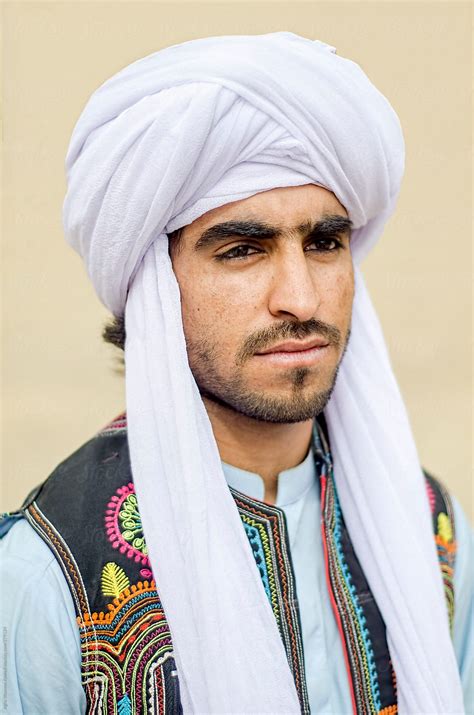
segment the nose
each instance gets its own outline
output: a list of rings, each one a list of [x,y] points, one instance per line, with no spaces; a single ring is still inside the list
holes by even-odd
[[[307,256],[301,248],[297,248],[282,255],[274,266],[274,271],[268,305],[270,312],[276,317],[284,318],[293,317],[302,322],[314,318],[320,303],[320,296],[316,287],[314,278],[311,274]]]

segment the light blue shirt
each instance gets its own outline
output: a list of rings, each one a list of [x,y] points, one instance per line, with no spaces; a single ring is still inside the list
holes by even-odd
[[[85,712],[86,702],[81,682],[81,658],[79,632],[72,597],[61,569],[52,552],[26,520],[20,519],[0,542],[0,564],[1,602],[4,648],[6,652],[6,687],[0,698],[5,712],[33,715],[71,715]],[[279,474],[276,505],[285,512],[299,601],[309,702],[313,714],[348,714],[352,713],[348,683],[341,642],[331,607],[325,580],[324,563],[319,525],[319,487],[316,477],[313,456],[311,451],[300,465]],[[470,526],[456,499],[454,501],[458,548],[455,573],[455,601],[454,646],[463,685],[466,713],[474,714],[472,629],[474,580],[473,567],[474,546]],[[232,487],[258,500],[263,500],[264,484],[260,476],[223,463],[226,479]]]

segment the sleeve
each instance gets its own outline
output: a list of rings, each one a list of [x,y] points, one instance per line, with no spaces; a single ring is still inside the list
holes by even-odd
[[[474,715],[474,655],[473,646],[474,624],[474,535],[468,520],[461,507],[455,498],[451,497],[453,503],[457,544],[458,546],[454,573],[455,611],[453,629],[453,644],[461,677],[466,715]]]
[[[0,568],[1,598],[0,606],[4,654],[2,700],[3,711],[11,714],[24,713],[31,715],[78,715],[86,712],[86,698],[81,682],[81,659],[80,640],[73,600],[65,578],[57,561],[48,547],[25,519],[20,519],[0,541]]]

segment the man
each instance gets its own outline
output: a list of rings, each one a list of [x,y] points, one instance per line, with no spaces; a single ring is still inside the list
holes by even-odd
[[[68,190],[64,207],[65,236],[82,256],[98,294],[118,320],[107,334],[124,332],[127,412],[70,457],[5,520],[3,541],[10,582],[31,545],[42,576],[49,572],[34,596],[20,587],[23,622],[43,611],[29,653],[39,653],[36,675],[25,682],[24,646],[17,605],[8,597],[9,621],[13,626],[11,696],[27,712],[116,712],[283,713],[305,712],[462,713],[462,682],[469,669],[467,646],[469,587],[467,529],[463,515],[439,483],[423,475],[379,327],[357,265],[380,234],[395,205],[403,171],[403,141],[396,114],[356,65],[336,55],[333,48],[285,32],[253,37],[206,38],[169,48],[128,66],[95,92],[77,124],[67,156]],[[43,670],[47,661],[54,675],[55,691],[48,687]],[[460,544],[455,566],[455,529]]]

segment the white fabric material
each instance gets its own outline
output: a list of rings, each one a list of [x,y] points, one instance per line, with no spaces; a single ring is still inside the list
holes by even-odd
[[[126,316],[126,393],[132,470],[150,556],[174,642],[184,711],[203,713],[296,713],[300,708],[283,646],[237,511],[226,484],[211,426],[188,364],[181,318],[179,290],[168,254],[166,234],[218,206],[276,187],[314,183],[332,190],[353,220],[353,255],[357,264],[376,242],[397,201],[404,163],[403,139],[396,113],[355,63],[337,56],[333,47],[284,32],[265,35],[206,38],[171,47],[137,61],[114,76],[92,95],[74,130],[66,161],[68,190],[64,205],[64,226],[68,241],[80,253],[100,299],[114,314]],[[460,683],[450,638],[423,479],[409,423],[387,356],[383,336],[360,275],[357,270],[351,341],[326,413],[335,465],[335,476],[351,538],[387,626],[389,646],[398,680],[400,713],[462,713]]]

